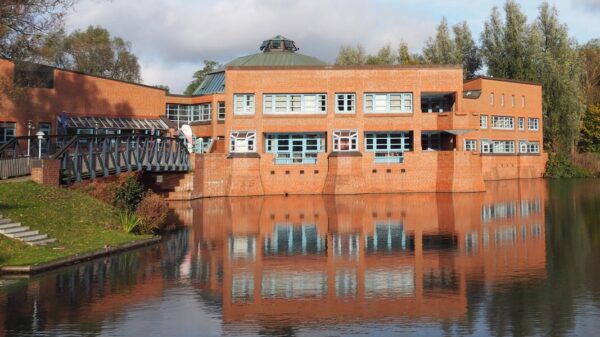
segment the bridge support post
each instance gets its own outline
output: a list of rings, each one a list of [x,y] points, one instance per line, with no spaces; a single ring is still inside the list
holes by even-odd
[[[31,176],[32,180],[40,184],[58,186],[60,183],[60,160],[54,159],[43,159],[39,160],[32,160],[31,169]]]

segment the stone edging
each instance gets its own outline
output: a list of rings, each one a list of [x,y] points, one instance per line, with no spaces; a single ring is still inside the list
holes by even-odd
[[[136,241],[114,247],[110,247],[83,254],[68,257],[41,264],[37,264],[24,266],[5,266],[0,268],[0,274],[6,273],[7,274],[33,274],[48,270],[79,263],[96,258],[105,256],[157,243],[162,240],[162,236],[155,236],[155,237],[148,239]]]

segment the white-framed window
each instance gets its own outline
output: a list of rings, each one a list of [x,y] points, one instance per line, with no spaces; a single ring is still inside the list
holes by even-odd
[[[511,95],[511,106],[514,107],[515,107],[516,103],[516,100],[515,95]]]
[[[494,103],[494,94],[495,93],[491,92],[489,98],[490,96],[490,105],[492,105],[493,107]]]
[[[332,136],[333,134],[333,151],[358,151],[358,130],[334,130]]]
[[[538,131],[539,129],[539,119],[537,118],[529,118],[528,121],[528,130],[534,131]]]
[[[267,133],[265,136],[265,152],[274,154],[274,162],[277,164],[315,164],[319,153],[325,152],[326,140],[325,133]]]
[[[532,141],[534,142],[528,142],[528,152],[531,153],[540,153],[540,143],[536,141]]]
[[[0,144],[3,144],[7,142],[11,139],[15,137],[16,133],[16,123],[14,122],[0,122]]]
[[[243,153],[256,152],[256,131],[232,131],[230,135],[230,153]]]
[[[492,148],[492,152],[495,153],[515,153],[515,142],[513,141],[499,140],[494,140],[492,143],[493,147]]]
[[[501,94],[500,99],[500,105],[503,106],[504,106],[505,102],[504,97],[505,99],[505,95],[503,94]]]
[[[490,153],[492,148],[491,145],[492,144],[491,141],[487,140],[481,140],[481,153]]]
[[[369,152],[375,152],[375,157],[374,162],[379,163],[401,163],[403,160],[403,152],[411,151],[412,145],[412,132],[406,131],[397,131],[392,132],[365,132],[365,150]]]
[[[528,151],[528,142],[526,141],[519,141],[519,153],[527,153]]]
[[[523,117],[518,117],[518,126],[519,130],[524,130],[525,128],[525,118]]]
[[[469,139],[465,139],[464,142],[464,150],[467,151],[477,151],[477,141],[475,140]]]
[[[195,122],[207,121],[211,120],[211,103],[204,103],[202,104],[196,104],[192,105],[182,104],[167,104],[167,118],[170,120],[179,124]]]
[[[413,98],[412,93],[368,93],[364,95],[364,111],[368,113],[378,113],[413,112]]]
[[[486,115],[480,115],[480,128],[483,129],[487,129],[488,127],[488,116]]]
[[[521,107],[525,107],[526,105],[526,98],[523,94],[521,97]]]
[[[265,94],[263,97],[263,114],[323,114],[327,113],[327,94]]]
[[[356,95],[353,93],[344,93],[342,94],[336,94],[336,113],[354,113],[356,110]]]
[[[220,122],[221,121],[225,120],[225,102],[223,101],[219,101],[218,104],[217,118]]]
[[[492,116],[492,128],[495,129],[501,129],[510,130],[514,129],[514,117],[504,116]]]
[[[234,94],[234,115],[253,115],[255,112],[255,94]]]

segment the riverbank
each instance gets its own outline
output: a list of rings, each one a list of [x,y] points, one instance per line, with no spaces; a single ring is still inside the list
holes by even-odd
[[[89,253],[109,250],[113,247],[127,246],[138,241],[152,239],[151,235],[137,235],[124,233],[120,228],[117,209],[83,193],[67,189],[41,185],[31,182],[0,183],[0,214],[33,229],[57,239],[56,243],[46,246],[30,246],[12,239],[0,235],[0,267],[13,266],[36,266],[67,259],[80,260]]]

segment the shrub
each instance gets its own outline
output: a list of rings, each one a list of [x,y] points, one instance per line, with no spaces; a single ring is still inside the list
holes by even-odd
[[[134,213],[126,210],[120,213],[120,221],[124,232],[129,233],[133,233],[137,229],[141,222],[141,219]]]
[[[597,153],[577,153],[570,156],[574,164],[584,169],[590,173],[595,176],[600,176],[600,158]]]
[[[572,162],[569,156],[562,154],[558,154],[550,154],[549,159],[547,164],[545,176],[551,178],[580,178],[593,176],[587,170],[576,165]]]
[[[117,185],[114,191],[113,204],[117,207],[124,209],[130,212],[135,212],[136,208],[143,197],[145,192],[144,186],[138,181],[138,177],[135,175],[127,175],[123,178],[118,180]]]
[[[157,194],[149,191],[140,202],[137,208],[136,213],[141,220],[141,223],[139,228],[139,232],[145,234],[149,234],[158,232],[164,229],[169,209],[166,200]]]

